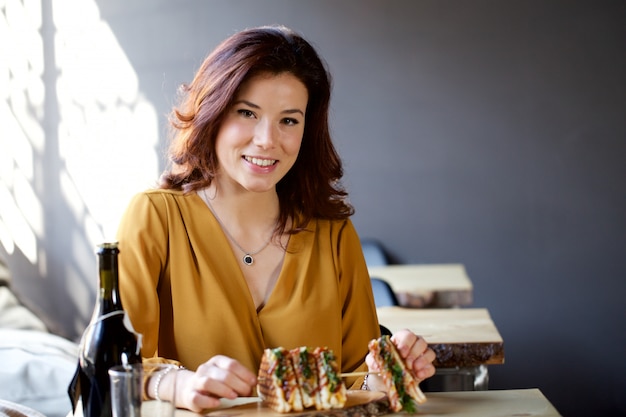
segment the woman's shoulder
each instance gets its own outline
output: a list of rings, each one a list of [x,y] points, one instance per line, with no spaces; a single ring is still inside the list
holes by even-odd
[[[162,196],[165,198],[176,198],[180,196],[191,195],[196,193],[194,192],[186,194],[183,190],[166,189],[150,188],[137,193],[138,195],[155,196]]]
[[[315,218],[310,221],[308,225],[305,229],[315,231],[319,235],[329,234],[334,235],[341,235],[348,231],[351,233],[354,231],[354,226],[350,218],[336,219],[329,219]]]
[[[320,227],[344,227],[347,225],[353,225],[350,217],[345,218],[337,219],[332,219],[316,218],[312,220],[310,224],[314,224]]]
[[[360,242],[358,234],[350,218],[338,219],[327,219],[315,218],[310,221],[305,232],[300,233],[301,237],[298,238],[297,242],[306,242],[310,245],[329,249],[337,253],[357,253],[360,249]]]
[[[173,200],[184,199],[196,194],[195,192],[187,193],[181,190],[150,188],[136,193],[133,197],[134,200]]]
[[[129,209],[142,210],[154,210],[161,211],[171,206],[179,206],[189,204],[190,198],[196,196],[196,192],[190,192],[186,193],[181,190],[159,189],[148,189],[135,193],[132,197],[129,204]]]

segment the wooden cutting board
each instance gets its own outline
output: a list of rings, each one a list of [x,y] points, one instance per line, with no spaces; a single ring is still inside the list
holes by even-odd
[[[381,392],[354,390],[347,391],[347,402],[344,408],[340,409],[325,410],[307,409],[301,412],[279,413],[267,407],[260,400],[255,399],[244,404],[236,405],[235,403],[225,404],[226,408],[215,410],[205,414],[208,417],[233,417],[237,416],[246,417],[295,417],[331,416],[335,417],[378,416],[389,412],[389,404],[386,395]],[[179,411],[177,410],[176,417],[181,417]]]

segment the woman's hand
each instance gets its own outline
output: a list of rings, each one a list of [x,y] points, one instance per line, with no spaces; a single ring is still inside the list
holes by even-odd
[[[432,363],[436,357],[434,351],[428,347],[427,342],[421,337],[406,329],[404,329],[395,333],[391,338],[405,362],[407,366],[412,372],[415,377],[420,381],[432,377],[435,373],[435,369]]]
[[[196,412],[219,406],[221,398],[233,399],[239,396],[250,396],[257,382],[256,375],[234,359],[224,356],[218,355],[199,366],[196,372],[185,370],[179,372],[177,383],[177,406]]]
[[[408,329],[404,329],[392,334],[391,339],[402,357],[407,367],[419,382],[435,375],[435,369],[432,363],[435,360],[436,356],[433,350],[429,348],[425,340]],[[369,389],[382,391],[386,390],[381,377],[370,375],[368,382]],[[371,354],[367,354],[366,362],[370,371],[375,372],[380,371]]]

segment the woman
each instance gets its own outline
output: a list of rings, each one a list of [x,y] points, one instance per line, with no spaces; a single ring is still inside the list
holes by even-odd
[[[180,372],[177,406],[197,411],[219,405],[219,398],[253,395],[262,352],[266,347],[328,346],[334,351],[343,372],[362,371],[374,364],[367,356],[367,343],[380,334],[368,273],[356,231],[349,218],[354,213],[339,182],[343,174],[341,162],[332,143],[328,125],[330,81],[326,68],[310,44],[285,27],[263,27],[238,32],[223,42],[206,59],[189,85],[183,87],[181,103],[172,112],[173,139],[170,149],[171,165],[163,175],[159,189],[139,193],[131,202],[119,226],[120,282],[124,305],[137,331],[143,334],[142,354],[152,360],[173,361],[189,369]],[[422,339],[407,330],[394,335],[395,342],[420,380],[433,375],[434,354]],[[360,388],[364,378],[347,380],[348,387]],[[158,396],[159,386],[155,382],[146,390],[150,396]],[[368,380],[372,389],[382,386],[374,376]]]

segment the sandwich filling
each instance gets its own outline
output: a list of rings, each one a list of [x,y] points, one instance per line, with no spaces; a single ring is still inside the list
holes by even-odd
[[[417,412],[417,407],[416,403],[422,403],[426,401],[426,397],[419,388],[418,383],[412,374],[408,369],[389,336],[385,335],[378,339],[372,340],[369,345],[369,349],[381,371],[381,375],[386,386],[391,409],[396,412],[401,410],[411,413]]]

